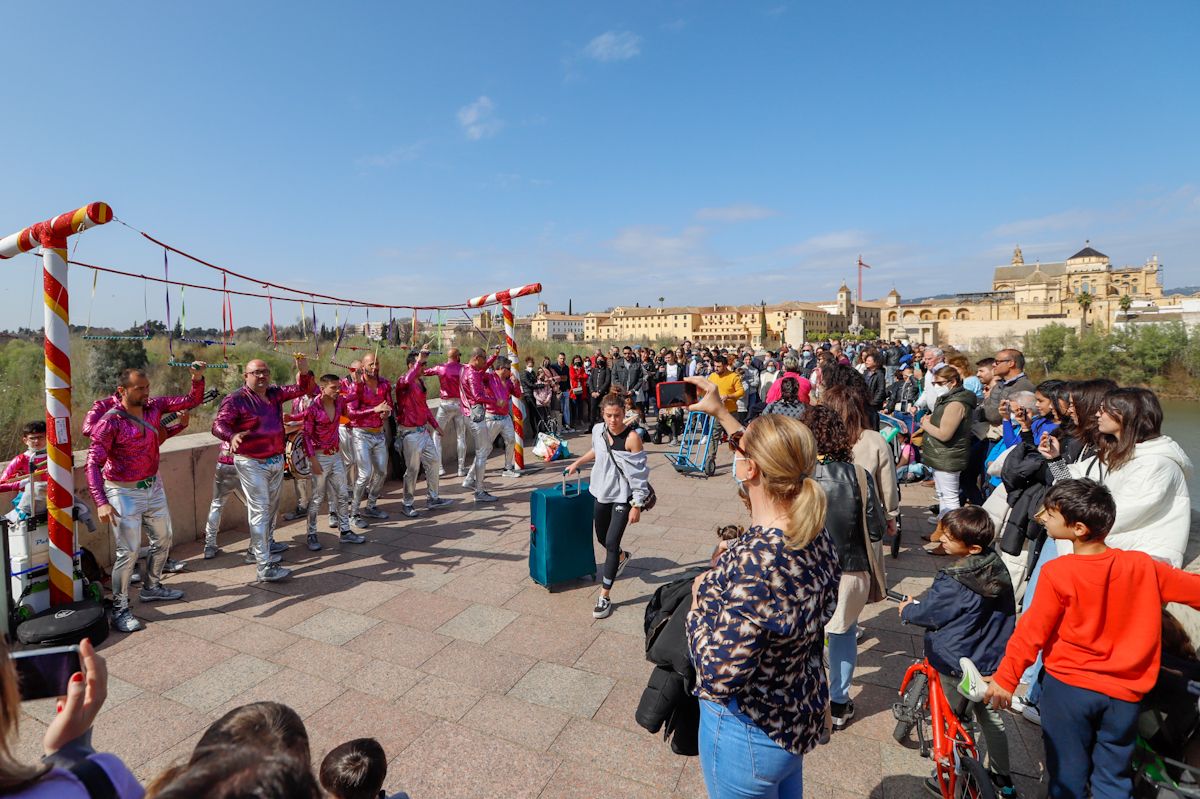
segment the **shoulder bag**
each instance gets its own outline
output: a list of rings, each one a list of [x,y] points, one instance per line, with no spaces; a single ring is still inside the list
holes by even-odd
[[[621,467],[619,461],[615,456],[610,440],[610,435],[606,429],[601,436],[604,441],[609,452],[609,456],[618,472],[630,487],[632,502],[632,484]],[[656,492],[647,479],[647,494],[643,501],[641,510],[647,511],[652,510],[657,501]]]

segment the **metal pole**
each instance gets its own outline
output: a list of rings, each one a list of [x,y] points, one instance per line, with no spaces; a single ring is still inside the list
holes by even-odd
[[[103,203],[93,203],[77,210],[31,226],[0,240],[0,259],[10,258],[39,246],[43,247],[44,349],[47,435],[47,508],[48,514],[50,602],[53,606],[78,599],[81,588],[74,580],[75,529],[73,521],[74,487],[71,436],[71,377],[67,258],[67,240],[70,236],[97,225],[105,224],[113,218],[111,208]]]

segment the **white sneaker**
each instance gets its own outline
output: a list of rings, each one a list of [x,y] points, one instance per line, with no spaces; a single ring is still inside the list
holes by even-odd
[[[524,475],[522,472],[514,468],[503,470],[502,475],[507,478],[518,478]]]
[[[986,694],[988,687],[981,674],[971,659],[964,657],[958,662],[963,673],[957,687],[959,693],[974,702],[981,702]]]
[[[1036,705],[1024,703],[1021,711],[1021,715],[1030,722],[1041,726],[1041,722],[1040,713]]]

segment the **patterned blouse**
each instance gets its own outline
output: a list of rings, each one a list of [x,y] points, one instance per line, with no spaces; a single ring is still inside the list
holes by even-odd
[[[823,725],[828,689],[822,658],[824,630],[836,607],[840,571],[836,551],[828,534],[823,531],[803,550],[788,549],[780,529],[753,527],[732,543],[713,569],[705,573],[686,623],[692,659],[697,671],[697,696],[725,705],[731,698],[776,744],[798,755],[813,749]]]

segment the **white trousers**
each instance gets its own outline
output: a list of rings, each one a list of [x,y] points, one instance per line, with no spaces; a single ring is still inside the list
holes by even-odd
[[[250,550],[256,559],[259,573],[263,573],[268,565],[269,545],[274,529],[274,521],[277,515],[284,470],[282,454],[265,459],[257,459],[235,455],[234,463],[246,501],[250,536]]]
[[[470,422],[475,448],[475,458],[467,477],[467,481],[474,481],[476,493],[484,493],[484,477],[487,459],[491,452],[496,435],[502,436],[505,444],[505,469],[514,469],[515,431],[511,417],[488,414],[482,422]]]
[[[362,499],[366,497],[368,508],[375,508],[386,477],[388,465],[388,455],[385,435],[381,432],[373,433],[361,428],[352,428],[352,435],[354,458],[358,474],[354,487],[351,508],[351,513],[358,513]]]
[[[336,506],[335,516],[340,531],[345,532],[349,530],[349,491],[346,479],[345,465],[340,453],[329,455],[316,453],[312,460],[321,467],[321,473],[312,475],[312,493],[307,512],[307,534],[314,535],[317,531],[317,520],[322,505],[327,494],[331,508]]]
[[[219,531],[222,512],[226,499],[231,494],[235,494],[245,506],[246,501],[235,465],[218,462],[214,475],[213,490],[213,496],[208,515],[205,532],[205,546],[217,546],[217,536]]]
[[[933,475],[935,486],[935,495],[938,501],[939,509],[938,515],[939,519],[949,511],[960,507],[959,487],[960,483],[960,472],[950,472],[934,470]]]

